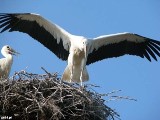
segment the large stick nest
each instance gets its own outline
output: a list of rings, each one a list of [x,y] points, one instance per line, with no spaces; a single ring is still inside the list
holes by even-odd
[[[9,116],[13,119],[28,120],[65,120],[106,120],[113,119],[120,116],[113,110],[104,104],[105,101],[101,98],[101,95],[90,89],[88,89],[88,86],[82,87],[77,84],[72,84],[66,83],[62,81],[57,77],[57,73],[53,74],[48,73],[43,75],[34,74],[25,72],[26,71],[16,72],[12,78],[8,79],[0,79],[0,117]]]

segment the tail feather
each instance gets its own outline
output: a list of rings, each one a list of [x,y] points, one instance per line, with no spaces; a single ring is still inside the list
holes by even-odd
[[[71,73],[69,68],[68,65],[67,66],[64,71],[62,78],[63,81],[71,82],[77,82],[78,84],[80,82],[80,78],[81,72],[80,68],[77,68],[73,70],[73,76],[72,81],[71,80]],[[83,82],[86,81],[90,80],[89,79],[89,77],[86,67],[85,67],[83,72],[82,75]]]
[[[69,66],[67,66],[64,71],[63,75],[62,76],[62,80],[65,81],[70,82],[70,75],[71,73],[68,67]]]

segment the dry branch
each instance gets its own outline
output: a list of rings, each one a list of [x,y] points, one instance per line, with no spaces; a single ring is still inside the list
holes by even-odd
[[[0,80],[0,113],[1,117],[6,116],[12,116],[12,119],[28,120],[32,119],[33,120],[70,120],[106,120],[113,119],[120,116],[113,110],[105,105],[104,101],[101,97],[102,95],[87,89],[89,87],[85,86],[83,89],[77,84],[71,84],[63,82],[59,79],[57,73],[53,74],[46,72],[47,73],[42,75],[29,73],[25,71],[19,71],[21,72],[16,72],[14,76],[10,79]]]

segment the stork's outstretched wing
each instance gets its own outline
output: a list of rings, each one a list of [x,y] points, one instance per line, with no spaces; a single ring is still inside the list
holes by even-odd
[[[65,31],[65,30],[54,24],[53,24],[45,19],[39,15],[30,13],[26,13],[22,14],[0,14],[0,28],[2,28],[2,31],[0,32],[3,32],[9,29],[9,32],[16,31],[18,31],[23,32],[28,34],[35,39],[41,43],[50,50],[58,57],[63,60],[67,60],[69,53],[69,49],[71,42],[70,44],[70,39],[72,35]]]
[[[127,54],[131,55],[135,55],[143,58],[146,57],[150,62],[151,60],[150,56],[151,57],[152,57],[157,61],[156,55],[158,55],[160,58],[160,42],[158,41],[135,34],[129,33],[117,33],[119,34],[114,34],[110,35],[102,36],[99,37],[94,39],[91,43],[91,48],[89,52],[87,63],[87,65],[95,62],[101,60],[108,58],[117,57]]]

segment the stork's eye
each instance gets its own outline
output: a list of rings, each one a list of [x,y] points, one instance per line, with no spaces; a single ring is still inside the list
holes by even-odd
[[[7,46],[7,49],[10,50],[10,46]]]

